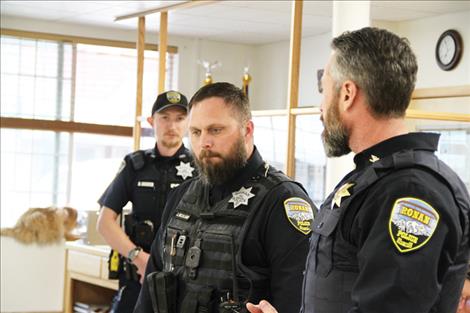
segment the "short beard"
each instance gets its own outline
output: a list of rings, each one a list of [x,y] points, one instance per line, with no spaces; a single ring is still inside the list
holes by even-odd
[[[331,104],[334,107],[330,107],[326,114],[327,114],[327,124],[324,123],[324,129],[321,135],[322,140],[325,152],[328,157],[337,157],[348,154],[351,150],[349,146],[349,133],[347,129],[341,121],[339,111],[339,94],[336,94]]]
[[[233,179],[240,169],[244,167],[247,163],[248,156],[243,140],[241,135],[225,157],[218,153],[206,150],[202,150],[198,157],[194,159],[198,168],[202,182],[208,185],[214,186],[215,185],[220,185]],[[220,163],[215,164],[204,162],[204,157],[216,156],[222,159]]]
[[[161,140],[160,143],[161,143],[163,147],[170,149],[175,148],[180,146],[182,142],[181,140],[174,140],[170,141],[166,140]]]

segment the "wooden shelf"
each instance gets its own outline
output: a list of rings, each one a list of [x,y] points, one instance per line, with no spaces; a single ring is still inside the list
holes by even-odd
[[[64,304],[64,313],[73,313],[73,304],[77,301],[85,303],[110,305],[113,297],[118,289],[118,280],[107,280],[108,274],[107,261],[110,250],[108,246],[92,246],[74,242],[66,243],[66,266],[65,281]]]

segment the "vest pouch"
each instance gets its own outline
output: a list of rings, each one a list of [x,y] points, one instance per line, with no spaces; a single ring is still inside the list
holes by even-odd
[[[173,271],[183,266],[184,264],[187,247],[189,243],[190,239],[188,235],[185,234],[189,233],[183,229],[179,229],[174,227],[169,226],[167,229],[165,238],[164,245],[165,252],[163,257],[164,259],[164,271]]]
[[[186,288],[185,294],[181,303],[181,307],[180,311],[186,313],[213,313],[217,312],[216,307],[218,301],[217,300],[215,294],[215,288],[208,286],[203,286],[187,283]]]
[[[333,255],[334,239],[335,229],[336,229],[341,216],[341,211],[339,208],[333,209],[325,208],[320,211],[318,216],[313,223],[313,230],[319,238],[317,238],[316,257],[316,274],[325,278],[330,273],[333,267]]]
[[[159,271],[151,273],[146,277],[149,288],[149,292],[151,299],[153,310],[156,313],[176,313],[177,285],[177,278],[173,273],[169,272],[157,272]]]

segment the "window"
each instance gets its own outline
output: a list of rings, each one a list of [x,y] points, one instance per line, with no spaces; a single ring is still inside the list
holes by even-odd
[[[295,160],[295,179],[303,184],[314,203],[319,207],[325,198],[326,164],[327,159],[324,150],[321,138],[321,134],[323,130],[323,126],[319,119],[318,115],[300,115],[296,117],[296,135]]]
[[[88,133],[47,130],[43,127],[27,129],[1,127],[1,227],[12,225],[23,212],[30,207],[41,207],[53,205],[70,205],[80,210],[97,209],[96,201],[114,176],[124,155],[132,151],[131,128],[134,124],[137,70],[137,54],[135,49],[126,47],[83,43],[78,41],[44,40],[1,35],[1,117],[20,118],[33,125],[62,121],[69,124],[84,123],[96,126]],[[144,57],[143,116],[150,115],[150,110],[158,92],[158,50],[145,50]],[[177,89],[177,76],[178,56],[174,48],[167,55],[167,72],[166,89]],[[101,125],[108,125],[112,128],[128,128],[125,136],[104,135],[98,131]],[[153,132],[145,131],[148,137],[143,142],[153,142]]]
[[[67,43],[1,36],[1,112],[2,116],[43,119],[53,119],[68,120],[70,115],[71,91],[71,72],[72,46]]]
[[[287,120],[285,116],[254,116],[253,121],[255,126],[254,139],[256,145],[265,161],[276,168],[283,171],[285,166],[285,161],[287,150]]]

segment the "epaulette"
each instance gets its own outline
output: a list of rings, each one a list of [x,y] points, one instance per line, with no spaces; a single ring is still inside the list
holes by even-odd
[[[145,165],[145,152],[141,150],[134,152],[130,155],[130,160],[133,167],[135,171],[142,169]]]

